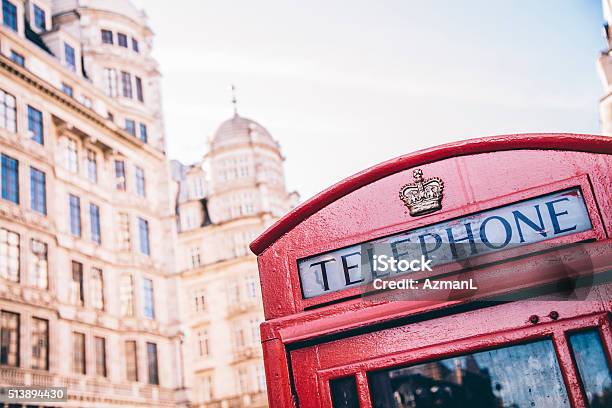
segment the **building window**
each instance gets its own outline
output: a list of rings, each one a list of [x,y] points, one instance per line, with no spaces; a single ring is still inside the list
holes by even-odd
[[[28,105],[28,129],[30,133],[30,138],[36,142],[40,144],[44,144],[43,129],[43,121],[42,112]]]
[[[154,293],[153,280],[145,278],[143,280],[143,306],[144,316],[151,319],[155,319],[154,297]]]
[[[15,31],[17,31],[17,9],[14,4],[7,0],[3,0],[2,3],[3,15],[3,19],[4,25],[10,28]]]
[[[101,31],[101,35],[102,43],[107,44],[113,44],[113,32],[109,30],[102,29]]]
[[[14,313],[2,310],[0,314],[0,365],[5,365],[15,367],[19,367],[19,347],[20,343],[19,324],[19,314]]]
[[[125,34],[121,33],[117,33],[117,37],[118,45],[122,47],[127,48],[128,46],[127,36]]]
[[[16,132],[16,101],[14,96],[7,93],[0,89],[0,128],[6,129],[8,131],[14,133]]]
[[[90,203],[90,226],[91,240],[95,243],[99,245],[101,244],[101,232],[100,213],[100,209],[98,205]]]
[[[138,195],[142,197],[146,197],[146,184],[144,171],[141,167],[137,166],[135,166],[135,174],[136,190]]]
[[[46,15],[45,11],[36,5],[33,6],[34,14],[34,26],[40,30],[46,30]]]
[[[71,264],[72,268],[72,275],[70,291],[71,297],[71,304],[79,306],[84,306],[83,276],[83,264],[79,262],[74,261],[73,260]]]
[[[69,69],[74,72],[76,72],[76,66],[75,49],[67,43],[64,43],[64,47],[65,63],[68,69]]]
[[[11,50],[11,52],[10,59],[17,64],[23,67],[25,66],[25,60],[24,56],[18,53],[13,50]]]
[[[1,168],[2,190],[2,198],[19,205],[19,171],[18,173],[19,161],[7,155],[1,154],[1,162],[2,170]]]
[[[129,215],[126,213],[119,213],[119,248],[125,251],[129,251],[131,247],[130,224]]]
[[[30,283],[31,285],[41,289],[48,289],[48,248],[47,244],[35,239],[31,239],[31,252],[32,266],[30,278]]]
[[[118,190],[125,191],[126,189],[125,163],[121,160],[115,160],[115,169],[116,189]]]
[[[140,252],[145,255],[150,255],[149,232],[149,225],[148,221],[143,219],[143,218],[138,217],[139,229]]]
[[[110,68],[105,68],[104,71],[105,91],[108,97],[117,97],[118,93],[117,76],[117,70]]]
[[[70,97],[73,97],[74,94],[73,87],[65,83],[62,83],[62,88],[61,86],[62,92],[63,92]]]
[[[43,172],[33,167],[30,167],[30,189],[31,209],[45,215],[47,214],[46,203],[46,174]]]
[[[86,374],[86,355],[85,334],[76,332],[73,332],[73,372],[79,374]]]
[[[264,369],[263,365],[259,364],[256,368],[256,372],[258,391],[261,392],[265,392],[267,388],[265,373],[265,369]]]
[[[80,100],[81,103],[86,107],[90,109],[91,109],[93,104],[92,99],[84,95],[81,95]]]
[[[91,279],[90,283],[91,297],[91,304],[93,308],[100,310],[104,310],[104,284],[103,271],[99,268],[91,268]]]
[[[96,336],[94,339],[95,345],[96,371],[96,375],[102,377],[107,377],[106,358],[106,343],[105,338]]]
[[[196,313],[199,312],[205,311],[207,306],[206,303],[205,289],[200,289],[194,293],[194,308]]]
[[[247,297],[249,300],[253,300],[257,299],[258,287],[258,283],[256,278],[254,277],[248,277],[246,281],[246,287]]]
[[[239,322],[234,326],[233,330],[233,334],[234,346],[235,350],[242,350],[246,346],[245,335],[245,331],[240,322]]]
[[[238,282],[233,281],[228,283],[228,287],[227,291],[228,301],[229,304],[236,304],[240,302],[241,300],[240,287],[238,283]]]
[[[136,136],[136,128],[135,121],[131,119],[125,119],[125,128],[126,132],[133,136]]]
[[[258,318],[251,318],[249,324],[250,324],[251,332],[251,343],[252,345],[256,345],[260,343],[261,341],[260,334],[260,330],[261,320]]]
[[[20,266],[20,236],[15,232],[2,228],[0,228],[0,276],[1,278],[15,282],[19,282]]]
[[[31,321],[32,325],[31,339],[32,349],[31,365],[32,369],[49,370],[49,351],[48,347],[49,337],[49,325],[47,320],[33,317]]]
[[[142,81],[140,77],[136,76],[135,78],[137,97],[138,101],[143,102],[144,102],[144,98]]]
[[[136,341],[125,341],[125,349],[126,371],[126,376],[128,381],[138,381],[138,367],[137,350],[137,346]]]
[[[137,39],[133,38],[132,39],[132,48],[137,54],[139,51],[139,43]]]
[[[78,153],[77,144],[75,140],[66,137],[66,168],[70,171],[74,173],[78,173]]]
[[[148,136],[147,127],[145,124],[141,123],[140,122],[139,128],[140,126],[140,140],[147,144],[148,141]]]
[[[248,374],[247,367],[242,366],[238,368],[238,384],[239,392],[242,393],[247,393],[249,392],[248,381]]]
[[[201,264],[200,246],[195,246],[190,249],[190,253],[191,263],[192,268],[196,268],[200,266]]]
[[[206,375],[202,377],[201,376],[200,384],[201,396],[201,400],[204,402],[209,402],[212,400],[213,396],[213,385],[212,376],[210,375]]]
[[[97,183],[98,178],[97,171],[97,159],[95,151],[88,149],[87,152],[87,173],[89,181],[93,183]]]
[[[127,98],[131,98],[133,97],[132,93],[132,89],[131,74],[127,72],[123,71],[121,72],[122,90],[122,95]]]
[[[147,348],[148,382],[150,384],[159,385],[158,363],[157,350],[157,345],[154,343],[147,342]]]
[[[197,345],[198,355],[201,357],[207,357],[209,354],[209,339],[208,330],[204,329],[200,329],[197,333]]]
[[[70,228],[71,234],[76,237],[81,237],[81,222],[80,201],[80,197],[70,194],[69,198]]]
[[[130,274],[125,274],[121,276],[120,285],[120,291],[121,313],[122,316],[134,316],[134,293],[133,278]]]

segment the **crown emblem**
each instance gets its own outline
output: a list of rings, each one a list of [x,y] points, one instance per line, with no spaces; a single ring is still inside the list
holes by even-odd
[[[409,210],[411,216],[415,216],[427,214],[438,210],[442,208],[441,201],[442,201],[444,184],[442,180],[437,177],[426,179],[423,178],[423,172],[420,168],[413,171],[414,182],[402,186],[399,193],[399,196]]]

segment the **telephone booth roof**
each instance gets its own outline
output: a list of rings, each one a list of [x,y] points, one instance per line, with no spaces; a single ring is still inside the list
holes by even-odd
[[[345,179],[325,190],[292,210],[265,231],[250,244],[250,249],[257,255],[261,254],[285,234],[290,231],[306,219],[340,198],[366,185],[403,170],[454,157],[484,153],[514,150],[544,150],[567,151],[608,154],[612,154],[612,137],[580,134],[572,134],[554,133],[548,134],[538,133],[536,134],[513,134],[471,139],[441,145],[400,156],[369,168]]]

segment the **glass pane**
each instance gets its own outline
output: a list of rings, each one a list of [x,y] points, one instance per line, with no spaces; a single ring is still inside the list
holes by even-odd
[[[355,377],[344,377],[346,378],[341,378],[330,380],[330,387],[332,402],[332,406],[335,408],[359,408],[359,404]]]
[[[577,333],[575,333],[569,336],[570,343],[590,408],[595,408],[612,407],[612,379],[609,366],[604,351],[598,331],[595,329]]]
[[[369,379],[373,407],[378,408],[427,408],[432,407],[455,408],[466,407],[477,408],[570,407],[551,339],[531,343],[512,346],[464,355],[402,368],[391,369],[370,374]]]

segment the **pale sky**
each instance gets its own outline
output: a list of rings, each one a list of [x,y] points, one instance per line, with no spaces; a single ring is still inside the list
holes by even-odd
[[[605,44],[601,36],[602,12],[599,0],[304,0],[133,0],[147,11],[155,34],[154,53],[161,65],[167,142],[170,157],[189,163],[200,160],[206,149],[206,141],[222,121],[233,115],[228,84],[237,85],[239,115],[259,121],[282,145],[288,189],[300,191],[303,200],[350,175],[379,162],[426,147],[462,139],[517,132],[599,132],[598,101],[603,93],[596,71],[595,60]]]

